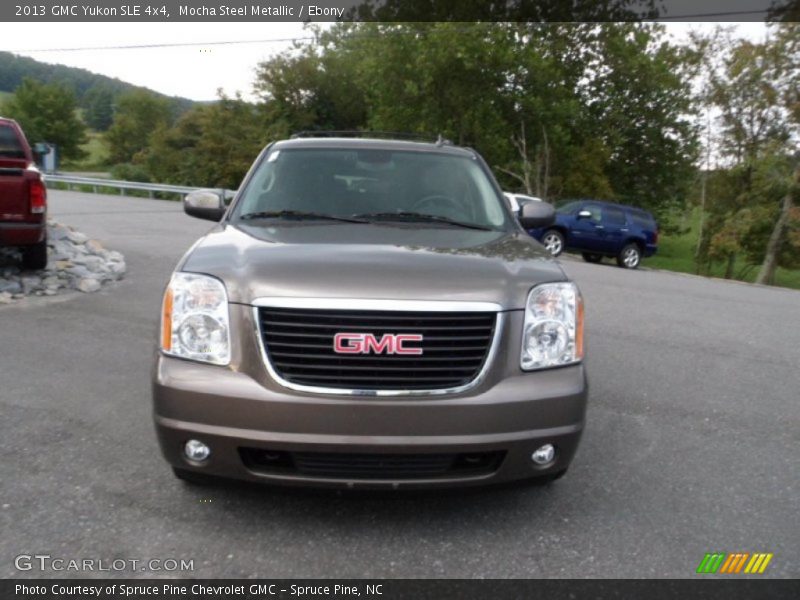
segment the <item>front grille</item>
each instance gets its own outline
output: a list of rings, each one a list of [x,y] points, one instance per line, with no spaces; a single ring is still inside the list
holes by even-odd
[[[240,448],[240,453],[246,466],[253,471],[268,474],[299,475],[335,479],[418,479],[477,476],[493,473],[499,467],[505,453],[500,451],[460,454],[361,454],[322,452],[296,452],[278,451],[250,448]]]
[[[402,391],[448,389],[467,385],[478,376],[490,350],[496,325],[496,312],[406,312],[363,310],[334,310],[261,307],[258,312],[265,350],[272,367],[281,378],[293,384],[308,386],[353,390],[397,390]],[[334,334],[354,332],[371,334],[380,340],[384,334],[422,334],[423,340],[412,345],[423,349],[421,355],[409,356],[393,354],[339,354],[334,351]]]

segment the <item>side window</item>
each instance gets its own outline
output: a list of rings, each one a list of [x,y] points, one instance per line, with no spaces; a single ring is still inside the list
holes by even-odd
[[[604,219],[606,224],[617,227],[622,227],[626,224],[626,220],[624,212],[621,209],[613,207],[606,207],[604,211]]]
[[[655,231],[656,228],[654,220],[648,215],[637,212],[633,212],[631,215],[635,224],[641,229]]]

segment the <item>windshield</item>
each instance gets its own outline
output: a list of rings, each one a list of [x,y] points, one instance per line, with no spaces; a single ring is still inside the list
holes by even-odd
[[[250,225],[257,218],[276,218],[306,213],[306,217],[320,216],[355,217],[366,222],[378,221],[411,223],[415,226],[448,226],[448,222],[495,230],[508,228],[507,216],[495,189],[478,162],[466,157],[422,152],[350,149],[277,149],[271,151],[257,168],[233,214],[233,220],[247,218]]]

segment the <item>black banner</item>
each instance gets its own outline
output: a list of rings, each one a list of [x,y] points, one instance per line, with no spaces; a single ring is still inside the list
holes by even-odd
[[[698,579],[689,580],[407,580],[225,580],[136,579],[124,580],[77,579],[51,580],[1,580],[0,597],[4,600],[33,600],[136,599],[159,598],[171,600],[296,600],[366,598],[380,600],[395,600],[494,599],[601,600],[645,598],[652,600],[679,598],[683,600],[702,599],[706,600],[793,599],[800,597],[800,580],[726,579]]]
[[[796,21],[800,18],[800,1],[794,0],[510,0],[503,2],[490,2],[486,0],[223,0],[102,0],[4,0],[0,5],[0,20],[23,22],[162,22],[166,21],[197,22],[258,22],[407,21],[477,21],[556,22],[594,22],[650,20],[663,21],[757,21],[773,20]]]

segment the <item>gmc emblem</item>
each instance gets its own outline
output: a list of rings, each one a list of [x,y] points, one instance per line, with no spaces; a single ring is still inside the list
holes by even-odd
[[[372,333],[337,333],[334,337],[333,349],[338,354],[371,354],[422,355],[424,350],[420,347],[406,347],[405,344],[409,342],[422,342],[424,337],[420,334],[398,334],[386,333],[379,339]]]

